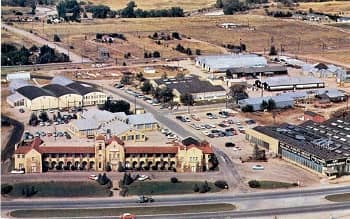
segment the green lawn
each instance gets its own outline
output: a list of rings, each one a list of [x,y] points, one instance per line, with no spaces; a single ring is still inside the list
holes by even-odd
[[[95,217],[114,216],[118,216],[122,214],[127,212],[138,215],[170,214],[185,213],[208,212],[215,212],[232,211],[237,208],[231,204],[221,203],[219,204],[191,205],[172,206],[148,207],[141,207],[119,208],[109,208],[87,209],[62,209],[30,210],[17,210],[10,213],[11,216],[21,218],[38,218],[61,217],[71,218],[78,217]]]
[[[261,180],[263,181],[258,181],[260,185],[260,186],[256,188],[261,189],[273,189],[284,188],[288,188],[297,186],[296,184],[284,182],[273,181],[269,181],[265,180],[267,181]]]
[[[329,195],[325,197],[327,200],[335,202],[345,202],[350,201],[350,193],[343,193],[345,194],[341,194]]]
[[[33,182],[17,183],[13,184],[13,190],[9,194],[10,197],[18,198],[27,197],[22,193],[25,193],[27,189],[31,191],[33,186],[36,193],[30,197],[106,197],[110,195],[110,190],[106,186],[102,186],[95,181],[87,182],[56,182],[50,181],[52,182]]]
[[[200,188],[200,185],[204,183],[204,182],[187,181],[175,183],[160,181],[149,181],[145,182],[135,182],[128,186],[128,195],[153,195],[174,194],[187,194],[194,193],[193,189],[195,184],[197,184]],[[208,192],[217,192],[221,191],[221,189],[217,187],[212,183],[208,182],[209,188],[210,186],[210,191]]]

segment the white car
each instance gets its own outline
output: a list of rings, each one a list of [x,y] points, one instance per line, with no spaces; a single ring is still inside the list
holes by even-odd
[[[176,139],[178,137],[174,134],[171,134],[166,137],[169,139]]]
[[[147,103],[152,104],[153,104],[153,101],[151,100],[146,100]]]
[[[97,180],[98,178],[99,177],[93,174],[88,177],[88,178],[92,180]]]
[[[211,128],[215,128],[217,127],[213,124],[209,124],[210,127],[211,125]]]
[[[161,131],[162,134],[166,134],[169,133],[170,130],[165,128],[162,128]]]
[[[251,168],[254,170],[264,170],[264,167],[262,165],[256,164],[258,165],[255,165]]]
[[[141,175],[136,179],[139,181],[143,181],[149,179],[150,179],[150,177],[146,175]]]
[[[12,169],[11,174],[24,174],[24,171],[22,170],[13,170]]]
[[[202,131],[203,134],[207,136],[211,133],[208,131]]]

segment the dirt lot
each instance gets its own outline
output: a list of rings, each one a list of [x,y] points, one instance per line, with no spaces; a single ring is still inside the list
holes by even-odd
[[[91,37],[98,32],[108,32],[112,31],[127,34],[140,34],[144,33],[148,34],[155,31],[177,31],[194,39],[211,43],[216,45],[220,45],[229,43],[238,45],[241,39],[247,46],[248,51],[259,52],[268,51],[270,44],[274,44],[279,48],[282,43],[286,53],[291,53],[306,54],[311,57],[315,53],[322,53],[322,42],[327,43],[327,50],[324,52],[332,52],[350,50],[350,39],[349,34],[334,27],[323,25],[304,23],[306,22],[284,19],[278,19],[265,16],[248,14],[250,15],[192,17],[176,18],[159,18],[137,19],[112,19],[94,20],[92,23],[45,25],[45,38],[52,39],[55,32],[64,39],[64,35],[78,36],[87,35]],[[252,28],[239,28],[231,30],[227,30],[219,27],[217,25],[225,22],[232,22],[240,24],[249,24]],[[43,36],[42,29],[42,25],[35,25],[33,31]],[[32,28],[31,24],[15,24],[20,27],[29,30]],[[137,40],[135,43],[142,48],[143,44],[147,43],[145,38],[144,40]],[[159,49],[162,47],[155,44],[150,47]],[[96,47],[91,46],[92,51],[96,51]],[[333,56],[334,60],[338,61],[338,56]],[[87,50],[85,54],[90,54]],[[134,40],[131,36],[130,41]],[[344,58],[339,59],[341,62]]]

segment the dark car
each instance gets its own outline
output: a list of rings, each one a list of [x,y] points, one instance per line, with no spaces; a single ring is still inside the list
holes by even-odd
[[[251,125],[257,123],[253,120],[252,119],[244,121],[247,123],[245,124]]]
[[[235,144],[231,142],[226,142],[225,145],[225,147],[235,147]]]
[[[149,203],[147,202],[151,203],[154,202],[154,199],[150,197],[142,196],[140,196],[138,200],[138,203]]]

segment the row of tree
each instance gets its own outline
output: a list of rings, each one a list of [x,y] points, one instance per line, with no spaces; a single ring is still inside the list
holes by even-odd
[[[1,61],[1,65],[8,66],[17,65],[38,64],[42,64],[60,62],[69,62],[69,56],[63,53],[58,53],[53,49],[46,45],[40,47],[40,49],[35,46],[33,46],[29,49],[23,46],[19,50],[14,44],[3,43],[1,46],[1,54],[2,52]]]
[[[182,17],[184,16],[184,12],[182,8],[178,7],[173,7],[169,9],[162,9],[154,10],[156,9],[150,10],[135,9],[137,6],[135,2],[134,1],[130,1],[124,9],[122,9],[118,12],[120,17],[127,18],[138,18],[157,17]]]

